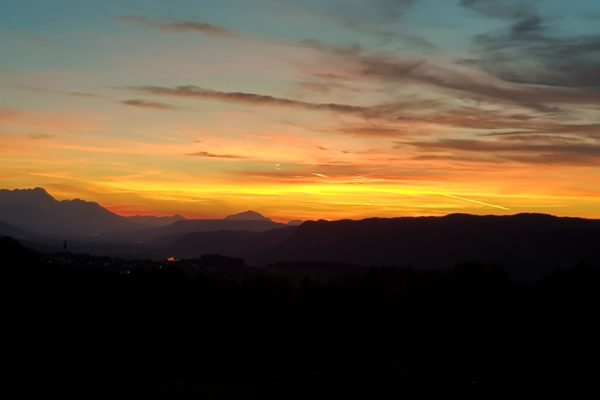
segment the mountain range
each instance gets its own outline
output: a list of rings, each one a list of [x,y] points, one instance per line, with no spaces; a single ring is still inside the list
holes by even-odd
[[[371,218],[362,220],[308,221],[301,223],[280,224],[254,211],[250,210],[221,219],[186,219],[177,215],[170,217],[120,216],[95,203],[77,199],[58,201],[41,188],[26,190],[0,190],[0,234],[16,237],[43,251],[57,251],[65,239],[69,239],[69,251],[137,258],[196,258],[206,254],[218,254],[245,258],[249,264],[260,265],[285,262],[315,262],[412,267],[420,270],[448,268],[462,262],[503,265],[515,278],[532,279],[553,270],[570,267],[583,262],[600,269],[600,220],[559,217],[542,214],[520,214],[509,216],[479,216],[464,214],[453,214],[442,217]]]
[[[96,203],[79,199],[58,201],[44,189],[39,187],[32,189],[0,190],[0,220],[7,225],[0,225],[0,233],[21,238],[48,238],[77,240],[112,241],[138,241],[142,239],[202,231],[223,230],[239,230],[262,231],[285,225],[276,223],[256,212],[248,211],[221,219],[187,219],[179,215],[163,217],[149,216],[135,216],[127,217],[116,214]]]

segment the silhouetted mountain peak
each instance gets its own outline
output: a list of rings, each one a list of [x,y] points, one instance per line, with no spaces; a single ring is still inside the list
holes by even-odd
[[[100,204],[79,199],[58,201],[40,186],[32,189],[0,190],[0,219],[15,226],[34,233],[47,235],[53,237],[70,237],[82,235],[95,235],[116,229],[121,229],[129,227],[131,222],[107,209],[103,208]]]
[[[4,189],[0,189],[0,200],[19,202],[24,202],[31,203],[29,202],[43,203],[56,202],[57,200],[53,197],[43,188],[39,187],[37,187],[30,189],[16,189],[12,190]]]
[[[20,191],[24,192],[28,191],[49,197],[52,197],[47,191],[45,188],[41,187],[36,187],[32,189],[21,189]],[[16,191],[19,191],[19,189],[16,189]]]
[[[64,204],[68,204],[77,207],[93,209],[104,209],[101,205],[95,202],[83,200],[78,198],[74,199],[69,199],[60,201],[60,203]]]
[[[291,226],[298,226],[300,225],[305,221],[301,220],[289,220],[286,225]]]
[[[272,220],[255,211],[249,210],[247,211],[232,215],[226,217],[225,220],[235,220],[256,221],[270,221]]]

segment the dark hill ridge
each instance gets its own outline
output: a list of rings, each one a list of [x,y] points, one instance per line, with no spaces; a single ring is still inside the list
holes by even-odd
[[[237,232],[233,230],[214,232],[199,232],[182,235],[172,240],[163,250],[165,255],[187,258],[198,257],[206,253],[215,253],[246,258],[250,264],[266,264],[280,262],[306,262],[311,261],[360,265],[412,266],[418,269],[440,269],[451,268],[461,262],[468,262],[504,265],[514,277],[525,279],[534,279],[556,269],[572,267],[581,261],[600,268],[600,221],[577,218],[562,218],[540,214],[521,214],[510,216],[478,216],[463,214],[453,214],[443,217],[428,217],[376,218],[355,221],[351,220],[331,221],[308,221],[299,226],[269,230],[265,232]]]
[[[540,214],[519,214],[511,216],[478,216],[462,214],[453,214],[443,217],[407,217],[386,219],[376,218],[355,221],[351,220],[331,221],[308,221],[298,227],[281,243],[258,257],[263,262],[288,261],[320,261],[350,263],[369,265],[378,264],[382,265],[412,266],[419,269],[446,268],[454,266],[457,262],[472,262],[495,263],[506,266],[514,276],[524,278],[539,276],[542,272],[575,265],[582,260],[600,268],[600,221],[577,218],[562,218]]]
[[[269,219],[261,220],[229,219],[189,219],[175,222],[175,223],[152,230],[147,232],[149,237],[158,237],[172,235],[178,235],[190,233],[201,232],[219,231],[223,230],[230,231],[248,231],[261,232],[276,228],[285,226],[286,225],[273,222]]]
[[[174,256],[178,258],[198,258],[205,254],[221,254],[229,256],[247,258],[252,258],[252,256],[262,252],[267,251],[283,241],[293,233],[294,227],[282,227],[265,231],[246,231],[224,230],[205,232],[197,232],[184,235],[178,238],[161,251],[163,257]]]

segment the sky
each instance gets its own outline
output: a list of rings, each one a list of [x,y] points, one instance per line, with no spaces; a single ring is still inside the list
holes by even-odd
[[[600,3],[596,0],[273,0],[51,0],[0,0],[0,188],[44,187],[58,199],[79,198],[98,202],[120,214],[184,215],[193,218],[219,217],[252,208],[277,220],[357,218],[447,214],[451,213],[506,214],[529,212],[600,218]]]

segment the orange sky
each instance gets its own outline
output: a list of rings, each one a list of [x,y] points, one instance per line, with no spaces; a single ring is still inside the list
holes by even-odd
[[[504,214],[535,212],[600,218],[600,81],[588,72],[600,66],[600,53],[580,50],[599,39],[600,31],[584,17],[593,3],[575,1],[572,16],[563,18],[551,0],[525,6],[521,3],[482,9],[477,2],[445,3],[435,10],[424,0],[417,0],[390,13],[369,2],[350,1],[338,12],[310,0],[301,9],[296,2],[283,1],[275,8],[262,9],[229,1],[209,6],[183,0],[177,9],[130,6],[111,1],[84,9],[74,3],[58,12],[41,4],[16,5],[0,18],[0,75],[0,188],[44,187],[58,199],[78,197],[100,203],[121,214],[182,214],[188,217],[219,217],[252,208],[277,220],[416,215],[440,215],[449,213]],[[571,56],[551,63],[544,58],[561,51]],[[536,16],[538,23],[524,26],[523,15]],[[246,19],[230,18],[234,9]],[[89,21],[85,27],[78,23],[82,17]]]

